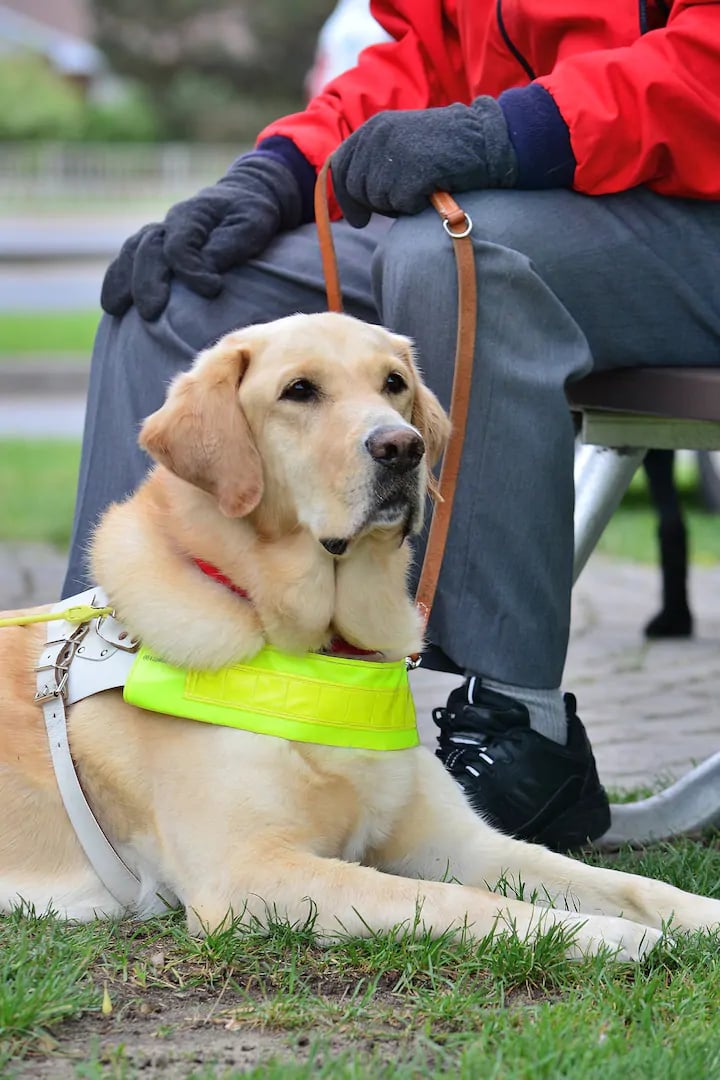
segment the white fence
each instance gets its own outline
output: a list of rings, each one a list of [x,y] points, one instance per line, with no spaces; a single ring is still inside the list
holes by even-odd
[[[239,147],[198,144],[103,144],[44,143],[0,143],[0,202],[40,198],[50,199],[70,197],[74,199],[133,198],[167,198],[182,197],[219,178],[241,151]]]

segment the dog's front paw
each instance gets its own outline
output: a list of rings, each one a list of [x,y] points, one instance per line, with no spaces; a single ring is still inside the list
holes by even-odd
[[[672,929],[688,931],[715,931],[720,930],[720,900],[693,894],[681,893],[680,898],[674,906],[669,922]]]
[[[254,615],[248,614],[245,620],[236,619],[234,625],[226,622],[221,629],[206,622],[197,620],[184,628],[182,639],[176,642],[166,639],[157,651],[165,659],[179,667],[202,671],[211,671],[234,664],[248,662],[265,646],[265,638]]]
[[[568,957],[575,959],[607,951],[611,954],[611,959],[619,961],[639,961],[648,954],[663,937],[661,931],[619,917],[603,916],[586,916],[578,915],[562,921],[574,935],[568,951]]]

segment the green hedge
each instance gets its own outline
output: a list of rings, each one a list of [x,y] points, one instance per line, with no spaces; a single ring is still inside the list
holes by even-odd
[[[5,57],[0,67],[0,140],[30,140],[147,141],[157,137],[157,125],[152,111],[136,90],[129,88],[123,97],[112,103],[101,104],[85,99],[79,89],[61,77],[40,57],[30,54]]]

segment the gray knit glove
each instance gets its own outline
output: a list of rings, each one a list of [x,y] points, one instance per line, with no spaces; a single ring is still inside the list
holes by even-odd
[[[331,163],[333,186],[337,200],[347,221],[354,227],[364,227],[373,212],[392,217],[417,213],[427,207],[429,194],[438,189],[453,192],[493,188],[513,188],[517,178],[517,163],[502,110],[494,98],[482,95],[467,106],[459,103],[440,108],[380,112],[368,120],[334,152]]]
[[[294,228],[302,222],[302,201],[299,185],[290,169],[269,155],[251,152],[239,159],[219,182],[171,208],[163,222],[146,226],[127,240],[106,273],[101,292],[101,306],[111,315],[122,316],[134,302],[142,319],[150,321],[158,318],[167,305],[173,275],[194,292],[206,298],[213,298],[222,291],[224,273],[259,254],[280,230]]]

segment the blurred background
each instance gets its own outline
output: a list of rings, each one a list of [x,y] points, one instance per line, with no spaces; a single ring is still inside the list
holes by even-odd
[[[104,264],[131,230],[220,175],[271,118],[302,107],[322,22],[332,8],[332,0],[157,0],[10,0],[0,3],[0,206],[2,210],[2,302],[4,310],[90,310],[96,305],[98,264]],[[47,278],[36,264],[44,255],[47,273],[50,260],[67,262]]]
[[[103,272],[124,239],[145,222],[160,218],[171,204],[219,178],[271,118],[303,107],[310,82],[326,65],[318,49],[319,30],[334,6],[331,0],[62,0],[3,0],[0,4],[0,541],[34,541],[54,545],[60,553],[68,544],[90,351],[99,315],[99,293]],[[0,548],[0,564],[10,573],[12,547]]]
[[[90,351],[99,313],[99,290],[104,270],[124,239],[145,222],[162,217],[168,206],[220,177],[236,155],[251,145],[259,129],[273,117],[297,109],[334,74],[353,64],[359,48],[382,35],[362,0],[278,0],[0,0],[0,606],[12,599],[2,587],[2,572],[23,584],[24,562],[55,551],[55,577],[69,538]],[[686,455],[678,462],[678,476],[695,562],[714,563],[720,559],[720,530],[710,510],[720,506],[720,466],[699,476],[697,457]],[[641,474],[602,542],[605,553],[649,563],[657,559],[656,522]]]

